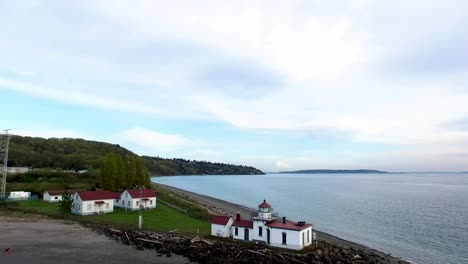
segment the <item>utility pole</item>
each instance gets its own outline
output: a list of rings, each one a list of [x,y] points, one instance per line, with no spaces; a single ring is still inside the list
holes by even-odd
[[[141,198],[142,194],[142,188],[143,187],[139,186],[139,228],[141,231],[143,222],[142,219],[142,196]]]
[[[6,185],[7,171],[8,161],[9,143],[11,135],[12,134],[8,134],[9,130],[12,130],[10,129],[5,129],[3,134],[0,135],[0,160],[3,160],[3,169],[2,182],[0,195],[0,199],[3,200],[6,198]]]

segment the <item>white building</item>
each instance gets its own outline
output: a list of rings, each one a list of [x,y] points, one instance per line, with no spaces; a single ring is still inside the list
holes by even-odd
[[[211,223],[212,227],[212,236],[214,231],[225,230],[230,230],[230,232],[219,233],[226,237],[232,237],[236,239],[251,241],[256,241],[277,247],[299,250],[306,246],[311,245],[313,235],[312,224],[308,224],[302,221],[298,222],[295,222],[288,220],[284,217],[282,219],[278,218],[276,214],[273,214],[271,206],[264,200],[258,207],[258,211],[256,215],[250,218],[252,220],[242,220],[239,213],[236,215],[236,219],[229,225],[230,221],[226,221],[226,217],[224,217],[224,221],[220,221],[220,218],[214,217]]]
[[[138,210],[140,206],[140,201],[141,203],[142,209],[149,209],[156,208],[156,193],[149,189],[128,189],[121,193],[119,197],[116,198],[115,202],[115,206],[118,207],[125,208],[129,210]],[[141,195],[140,193],[141,190]]]
[[[232,218],[229,216],[213,216],[212,220],[211,221],[211,235],[215,236],[228,237],[230,236],[230,228],[233,222]]]
[[[31,196],[31,192],[17,191],[13,191],[15,192],[10,192],[8,199],[21,200],[26,200]]]
[[[45,191],[43,194],[43,200],[47,202],[58,202],[63,200],[63,195],[67,194],[71,196],[76,192],[81,190],[48,190],[50,191]]]
[[[99,214],[104,213],[108,213],[113,212],[114,203],[114,199],[118,198],[118,194],[108,191],[78,191],[73,194],[73,202],[71,212],[75,214],[86,215]]]

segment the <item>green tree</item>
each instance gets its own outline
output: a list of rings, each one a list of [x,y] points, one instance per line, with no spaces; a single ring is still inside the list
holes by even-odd
[[[136,166],[135,157],[129,157],[126,163],[126,186],[127,188],[131,188],[135,183],[136,185],[136,179],[137,175]]]
[[[67,193],[65,193],[59,205],[60,206],[60,210],[64,213],[69,213],[71,212],[71,208],[73,201],[73,200],[69,194]]]
[[[103,189],[108,190],[115,190],[116,186],[115,185],[116,180],[115,180],[117,173],[117,163],[115,157],[112,153],[108,153],[102,158],[101,165],[101,185]]]
[[[126,168],[121,155],[117,154],[113,156],[115,157],[114,158],[116,167],[116,174],[114,179],[115,181],[114,187],[117,189],[126,187]]]

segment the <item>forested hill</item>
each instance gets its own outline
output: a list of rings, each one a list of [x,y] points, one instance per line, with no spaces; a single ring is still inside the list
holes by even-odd
[[[182,159],[165,159],[157,157],[153,157],[143,156],[144,163],[150,172],[153,172],[153,175],[201,175],[205,174],[218,175],[239,175],[260,174],[264,174],[262,171],[250,166],[236,165],[220,163],[216,163],[205,161],[194,161]]]
[[[10,143],[9,166],[25,166],[35,168],[58,168],[66,170],[76,170],[99,169],[101,165],[101,158],[108,153],[117,154],[124,157],[138,156],[136,154],[118,145],[102,142],[81,139],[61,138],[51,138],[47,139],[35,137],[12,136]],[[246,166],[217,163],[202,161],[193,161],[181,159],[167,159],[155,157],[142,156],[143,162],[151,175],[184,175],[213,174],[217,175],[240,174],[264,174],[256,168]]]

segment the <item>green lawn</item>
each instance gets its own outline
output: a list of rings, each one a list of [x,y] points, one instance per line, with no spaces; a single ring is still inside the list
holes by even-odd
[[[142,210],[143,220],[143,230],[164,231],[177,230],[182,233],[193,234],[199,232],[200,236],[208,235],[210,232],[210,224],[207,222],[193,218],[180,212],[166,206],[158,202],[157,208],[149,210]],[[115,208],[113,213],[102,215],[81,216],[75,215],[71,216],[80,220],[104,224],[111,224],[123,228],[137,229],[138,225],[138,211],[127,211]],[[57,203],[49,203],[41,201],[25,201],[21,202],[15,203],[15,207],[20,210],[26,212],[44,214],[52,216],[58,216],[62,215],[60,211]]]

